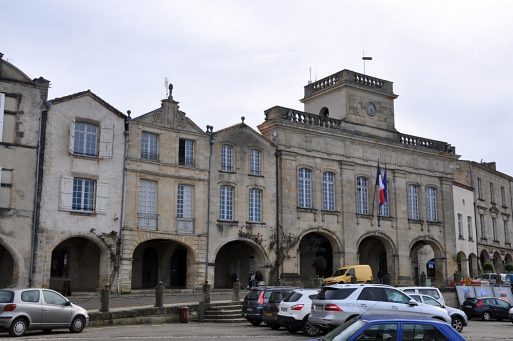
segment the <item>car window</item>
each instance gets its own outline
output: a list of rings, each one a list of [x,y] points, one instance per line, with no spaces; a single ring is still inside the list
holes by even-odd
[[[508,308],[508,309],[510,308],[510,304],[500,299],[498,299],[496,300],[498,305],[503,308]]]
[[[294,292],[295,291],[291,292],[283,298],[283,301],[286,302],[296,302],[304,295],[300,294],[302,293]]]
[[[328,341],[343,341],[347,340],[362,327],[365,325],[365,322],[356,318],[352,318],[334,329],[329,333],[323,337],[323,340]]]
[[[357,289],[355,288],[336,288],[324,287],[326,288],[322,288],[316,298],[322,300],[339,300],[346,299],[352,293]]]
[[[270,296],[268,302],[271,303],[277,303],[281,302],[283,298],[287,293],[288,292],[278,291],[273,291]]]
[[[386,294],[384,288],[372,287],[364,287],[358,298],[358,300],[376,301],[387,302],[388,302],[388,299]]]
[[[245,299],[250,300],[258,300],[259,295],[262,290],[250,290],[246,296]]]
[[[441,298],[439,293],[438,290],[434,289],[419,289],[419,293],[428,295],[433,297],[437,299]]]
[[[0,303],[12,303],[14,298],[14,292],[9,290],[0,290]]]
[[[410,293],[416,293],[416,290],[414,289],[405,289],[402,291],[409,294]]]
[[[386,296],[388,297],[388,301],[392,303],[397,303],[408,304],[411,299],[406,295],[400,291],[394,289],[386,288],[385,287]]]
[[[488,298],[484,300],[486,304],[491,305],[497,305],[496,300],[493,298]]]
[[[267,299],[267,301],[270,297],[272,293],[272,291],[268,290],[266,290],[264,294],[264,299]]]
[[[436,300],[435,299],[428,296],[424,296],[424,303],[434,306],[441,307],[441,304]]]
[[[416,294],[409,294],[409,296],[418,302],[422,302],[420,295]]]
[[[415,341],[419,340],[426,341],[449,341],[449,339],[444,336],[437,328],[432,325],[428,324],[423,324],[403,323],[403,341]]]
[[[398,327],[396,323],[379,323],[381,324],[376,324],[369,327],[355,340],[376,341],[380,340],[391,341],[397,339],[397,333]]]
[[[39,290],[26,290],[21,293],[21,300],[27,302],[39,302],[40,297],[40,293]]]
[[[47,304],[58,305],[66,305],[66,299],[58,294],[50,291],[44,290],[43,289],[43,294],[44,300]]]
[[[317,294],[312,294],[314,295],[310,295],[309,298],[311,300],[313,300],[317,298]]]
[[[355,269],[353,268],[351,268],[347,270],[347,274],[348,276],[352,276],[355,275]]]
[[[340,276],[344,275],[347,269],[340,269],[338,270],[333,273],[333,277]]]

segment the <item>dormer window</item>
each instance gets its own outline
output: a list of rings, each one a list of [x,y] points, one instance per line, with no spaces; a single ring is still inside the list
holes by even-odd
[[[323,107],[323,109],[322,107],[319,113],[319,115],[325,117],[329,117],[329,109],[327,107]]]

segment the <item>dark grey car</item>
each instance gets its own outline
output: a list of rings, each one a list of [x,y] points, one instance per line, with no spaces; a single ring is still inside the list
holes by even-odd
[[[23,336],[27,330],[39,329],[47,332],[53,329],[64,328],[68,328],[70,332],[77,333],[81,332],[87,325],[89,318],[88,314],[86,310],[72,303],[66,298],[60,294],[50,289],[30,288],[24,289],[0,289],[0,328],[8,331],[11,336]]]

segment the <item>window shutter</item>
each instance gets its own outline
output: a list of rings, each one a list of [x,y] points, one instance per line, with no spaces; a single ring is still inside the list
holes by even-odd
[[[3,129],[4,114],[5,102],[5,95],[4,93],[0,93],[0,142],[2,141]]]
[[[59,208],[62,210],[72,210],[73,192],[73,178],[71,177],[64,177],[64,175],[61,179],[60,192],[60,197]]]
[[[109,184],[104,182],[97,182],[96,187],[96,210],[95,208],[96,213],[101,214],[106,214],[107,212],[107,208],[109,192]]]
[[[100,144],[99,157],[102,158],[112,158],[113,154],[113,144],[114,126],[110,126],[104,127],[102,125],[100,135]]]
[[[73,119],[70,125],[69,142],[69,152],[72,154],[74,154],[74,144],[75,126],[75,120]]]

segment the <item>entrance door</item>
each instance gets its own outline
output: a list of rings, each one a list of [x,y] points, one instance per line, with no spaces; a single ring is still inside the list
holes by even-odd
[[[142,279],[142,288],[152,288],[157,285],[158,275],[158,255],[156,251],[153,247],[150,247],[145,250],[143,254]]]
[[[187,249],[182,246],[178,246],[174,252],[171,260],[170,283],[170,287],[174,287],[183,288],[186,286],[187,264]]]

